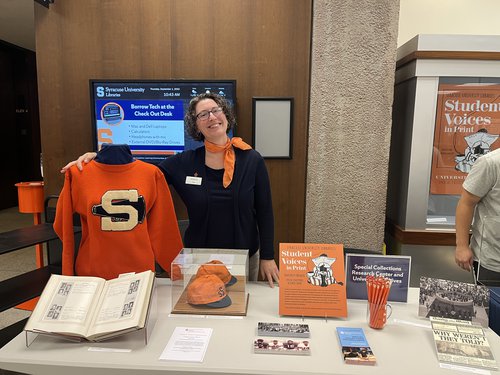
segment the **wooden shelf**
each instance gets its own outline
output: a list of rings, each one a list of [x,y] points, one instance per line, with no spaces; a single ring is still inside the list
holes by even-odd
[[[456,242],[456,236],[454,231],[420,230],[406,230],[395,224],[389,221],[386,221],[385,231],[399,242],[403,244],[426,245],[449,246],[455,246]]]
[[[500,60],[500,52],[467,51],[414,51],[408,55],[398,60],[396,64],[396,68],[398,69],[407,64],[415,60],[422,60],[427,59],[438,60],[442,59],[453,60]]]

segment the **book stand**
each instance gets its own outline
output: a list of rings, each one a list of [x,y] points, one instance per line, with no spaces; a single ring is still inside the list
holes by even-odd
[[[132,331],[126,330],[122,333],[118,333],[114,336],[96,340],[88,340],[81,337],[56,334],[48,332],[37,332],[25,330],[25,342],[27,348],[35,341],[38,336],[45,336],[57,339],[62,339],[66,341],[91,343],[100,342],[119,343],[121,348],[133,345],[138,343],[147,345],[157,320],[158,310],[156,280],[155,278],[151,294],[150,303],[149,303],[144,327]]]

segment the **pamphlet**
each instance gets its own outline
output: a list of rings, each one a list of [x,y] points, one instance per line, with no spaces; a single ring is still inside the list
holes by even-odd
[[[258,322],[258,335],[261,336],[289,337],[294,337],[307,338],[310,336],[309,325],[307,324],[276,323],[262,322]]]
[[[337,327],[337,332],[342,350],[343,359],[346,364],[369,365],[376,365],[376,358],[368,343],[366,337],[362,328],[352,327]]]
[[[185,361],[190,362],[203,362],[204,357],[209,343],[212,332],[212,328],[177,327],[176,327],[159,359],[162,360]]]
[[[256,338],[253,343],[254,347],[254,353],[284,354],[301,355],[311,355],[311,349],[309,340],[300,340],[277,338]]]

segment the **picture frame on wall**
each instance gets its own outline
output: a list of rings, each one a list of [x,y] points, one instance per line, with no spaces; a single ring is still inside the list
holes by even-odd
[[[254,149],[260,153],[264,158],[271,159],[292,159],[293,121],[293,115],[294,99],[291,97],[252,97],[253,134],[252,138]]]

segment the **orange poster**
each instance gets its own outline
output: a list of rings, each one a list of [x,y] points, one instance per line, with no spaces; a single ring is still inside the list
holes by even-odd
[[[482,85],[477,84],[467,85],[440,84],[438,91],[435,132],[431,172],[430,189],[430,194],[443,194],[460,195],[462,184],[475,161],[478,157],[499,147],[500,121],[500,84]]]
[[[338,244],[280,243],[279,315],[334,317],[347,317],[347,309],[345,279],[343,245]]]

